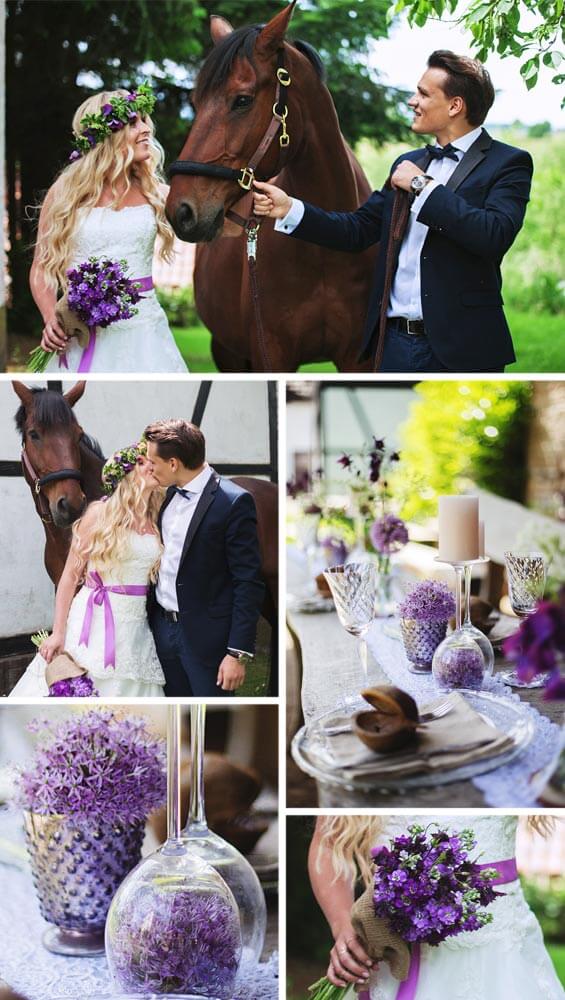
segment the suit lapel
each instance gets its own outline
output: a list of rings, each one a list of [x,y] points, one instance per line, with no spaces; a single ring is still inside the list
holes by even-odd
[[[163,502],[158,514],[157,525],[162,537],[162,522],[164,514],[167,508],[175,494],[175,490],[174,487],[169,487],[166,492],[165,500]]]
[[[185,538],[179,566],[179,571],[186,556],[196,532],[205,515],[213,501],[220,481],[218,474],[212,469],[211,475],[203,490],[189,525]]]
[[[445,184],[446,188],[452,191],[456,191],[468,176],[485,157],[488,150],[492,144],[492,139],[484,128],[482,132],[462,158],[453,173]]]

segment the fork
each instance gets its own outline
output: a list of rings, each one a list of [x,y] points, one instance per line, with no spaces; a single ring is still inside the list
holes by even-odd
[[[451,712],[454,706],[449,700],[444,700],[432,711],[419,716],[419,720],[418,725],[426,724],[435,720],[442,718]],[[352,731],[351,723],[336,726],[330,727],[324,730],[324,735],[329,736],[333,736]]]

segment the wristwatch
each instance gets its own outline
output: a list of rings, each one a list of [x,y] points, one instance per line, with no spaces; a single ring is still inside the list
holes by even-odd
[[[243,660],[249,659],[250,656],[251,655],[243,651],[228,649],[226,650],[226,654],[238,660],[245,661]]]
[[[421,192],[430,180],[432,180],[431,176],[424,174],[416,174],[412,179],[410,185],[411,192],[416,196]]]

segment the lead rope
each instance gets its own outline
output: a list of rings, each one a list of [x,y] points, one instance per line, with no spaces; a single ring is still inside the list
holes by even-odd
[[[257,265],[257,257],[258,237],[260,229],[260,221],[252,215],[246,227],[246,247],[253,305],[259,350],[262,362],[262,370],[266,372],[272,372],[273,368],[268,349],[261,313]]]

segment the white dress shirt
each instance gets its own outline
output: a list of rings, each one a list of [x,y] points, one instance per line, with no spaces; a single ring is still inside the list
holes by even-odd
[[[422,319],[420,264],[420,258],[429,227],[419,222],[417,218],[422,206],[434,189],[448,181],[463,156],[483,131],[481,125],[451,143],[458,154],[458,162],[448,157],[432,160],[425,173],[434,178],[413,201],[407,229],[401,247],[387,314],[391,316],[401,316],[413,320]],[[292,198],[291,207],[284,218],[275,222],[275,230],[289,235],[298,226],[304,216],[304,203],[298,199]]]
[[[186,498],[178,494],[174,494],[163,515],[161,527],[164,549],[161,559],[156,590],[156,599],[160,606],[169,611],[179,611],[176,587],[176,581],[184,543],[188,529],[202,493],[212,473],[210,466],[206,462],[203,470],[194,478],[181,487],[190,495]]]

